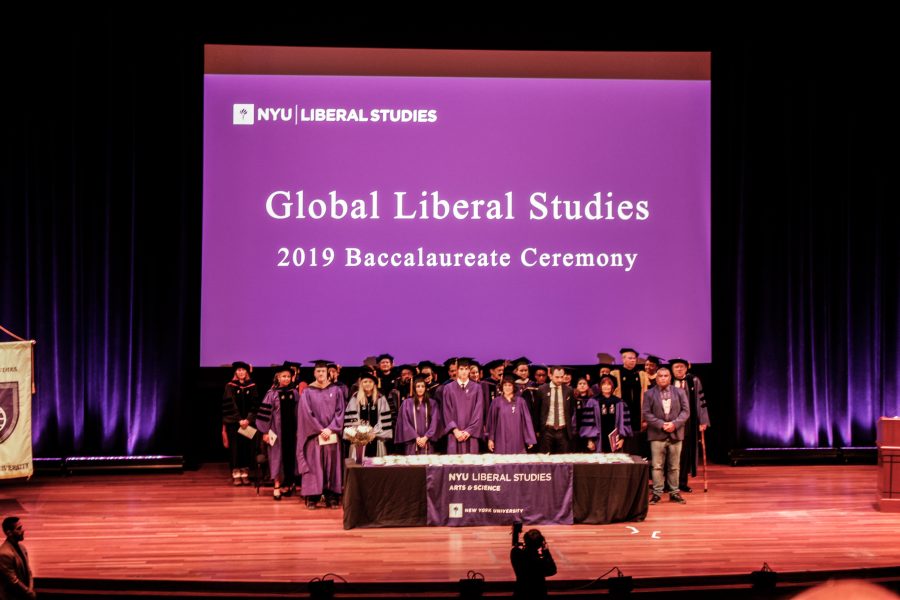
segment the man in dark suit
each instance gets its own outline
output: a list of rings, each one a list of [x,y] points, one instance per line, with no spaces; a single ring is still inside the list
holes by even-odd
[[[679,492],[679,477],[680,457],[685,425],[690,416],[690,410],[687,396],[684,390],[671,386],[671,373],[667,367],[661,367],[657,372],[655,386],[644,393],[642,417],[647,424],[647,434],[651,449],[653,492],[650,502],[654,504],[658,502],[664,491],[664,461],[667,465],[667,472],[665,476],[671,502],[685,503]]]
[[[24,529],[19,517],[11,516],[3,520],[2,528],[7,540],[0,547],[0,599],[27,598],[35,598],[34,584],[27,551],[21,543],[24,539]]]
[[[700,378],[689,371],[691,365],[686,359],[676,358],[670,360],[673,378],[672,386],[685,390],[688,397],[690,410],[690,416],[685,426],[685,435],[681,454],[679,487],[681,491],[689,493],[693,491],[688,482],[688,476],[696,477],[699,459],[702,455],[701,435],[710,425],[706,399]]]
[[[537,452],[561,454],[574,450],[574,443],[575,435],[573,417],[575,402],[573,389],[563,383],[565,376],[565,369],[560,366],[555,366],[550,369],[551,382],[540,386],[536,395],[538,402],[534,424],[536,430],[540,437]]]

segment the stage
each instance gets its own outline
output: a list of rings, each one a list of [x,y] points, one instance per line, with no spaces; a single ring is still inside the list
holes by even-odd
[[[448,528],[342,529],[342,510],[307,510],[296,497],[274,503],[267,488],[257,497],[252,487],[232,487],[225,465],[213,464],[192,472],[165,474],[38,476],[31,482],[4,483],[0,488],[1,512],[23,517],[27,545],[39,583],[58,579],[155,580],[213,582],[302,583],[331,572],[352,583],[454,582],[476,569],[490,583],[514,578],[508,561],[510,533],[506,527]],[[900,566],[900,546],[895,539],[900,516],[875,510],[875,466],[734,467],[712,466],[709,493],[703,494],[700,479],[683,506],[664,500],[651,508],[644,522],[542,527],[559,569],[555,582],[594,579],[615,565],[634,579],[747,574],[766,562],[779,573]]]

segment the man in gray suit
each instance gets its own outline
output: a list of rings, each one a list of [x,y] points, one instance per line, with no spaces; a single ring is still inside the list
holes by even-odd
[[[679,478],[680,456],[685,424],[691,415],[687,396],[684,390],[671,386],[671,373],[667,367],[660,367],[656,374],[656,386],[647,390],[644,394],[642,413],[643,420],[647,423],[647,433],[651,448],[653,492],[650,502],[655,505],[664,491],[664,462],[668,465],[665,477],[671,501],[683,504],[685,503],[679,492]]]
[[[33,578],[26,549],[21,543],[24,539],[24,529],[19,517],[11,516],[2,520],[2,527],[6,540],[0,547],[0,599],[27,598],[35,598]]]

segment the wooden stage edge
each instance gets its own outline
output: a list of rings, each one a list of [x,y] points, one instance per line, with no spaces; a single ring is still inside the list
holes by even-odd
[[[40,585],[71,580],[137,582],[190,582],[239,592],[244,586],[298,585],[329,573],[357,585],[452,584],[474,569],[490,583],[514,580],[509,561],[509,529],[505,527],[369,529],[342,530],[342,510],[307,510],[296,497],[274,503],[267,488],[257,497],[252,487],[233,487],[225,465],[213,464],[190,472],[110,475],[37,476],[30,481],[0,482],[0,513],[21,515],[26,531],[26,543]],[[780,574],[874,569],[873,577],[891,577],[900,562],[900,543],[896,542],[900,514],[879,512],[876,501],[876,470],[875,466],[710,467],[708,494],[697,479],[685,506],[664,501],[652,507],[645,522],[541,527],[560,569],[555,582],[589,582],[614,567],[648,585],[670,578],[703,578],[710,584],[757,570],[765,563]]]

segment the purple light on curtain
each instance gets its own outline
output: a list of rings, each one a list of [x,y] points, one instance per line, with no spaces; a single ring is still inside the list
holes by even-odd
[[[175,454],[181,449],[178,420],[183,377],[194,360],[189,319],[194,292],[189,232],[200,228],[192,206],[187,200],[187,158],[177,153],[190,145],[192,131],[180,117],[190,94],[172,94],[172,83],[190,70],[184,59],[185,45],[144,50],[119,29],[105,24],[99,31],[70,31],[29,46],[29,60],[10,67],[10,83],[21,95],[21,116],[7,124],[0,167],[4,212],[0,225],[0,249],[4,251],[0,281],[0,322],[36,341],[36,394],[33,405],[34,456]]]
[[[724,209],[729,218],[717,222],[733,232],[734,313],[733,317],[737,447],[837,447],[874,445],[877,417],[898,413],[897,385],[900,308],[896,237],[882,212],[888,201],[886,174],[891,172],[886,153],[876,142],[884,115],[891,112],[885,101],[860,94],[852,84],[835,86],[830,68],[845,68],[863,78],[856,60],[833,53],[808,62],[802,52],[788,56],[748,50],[725,73],[739,104],[724,120],[741,136],[740,145],[719,157],[734,160],[737,176],[728,184],[739,206]]]

